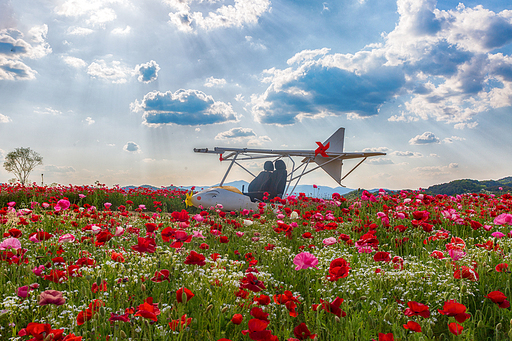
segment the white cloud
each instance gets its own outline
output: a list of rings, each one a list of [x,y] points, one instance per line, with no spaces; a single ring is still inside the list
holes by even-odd
[[[413,138],[409,140],[409,144],[414,145],[430,144],[435,143],[440,143],[440,140],[431,132],[424,132],[424,133]]]
[[[84,60],[83,60],[79,58],[70,56],[63,56],[62,58],[63,60],[66,64],[75,68],[82,68],[88,65],[87,64]]]
[[[13,81],[20,80],[30,80],[35,79],[37,72],[25,64],[23,59],[27,58],[34,59],[40,59],[53,52],[50,46],[46,41],[46,37],[48,32],[48,25],[41,25],[30,28],[28,31],[27,39],[21,39],[25,37],[22,32],[16,29],[0,29],[0,80],[9,80]]]
[[[118,84],[126,83],[128,78],[134,74],[134,70],[126,66],[119,61],[112,61],[109,66],[105,60],[97,60],[93,62],[88,66],[87,73],[93,77],[105,80],[109,80],[113,83]]]
[[[146,84],[156,80],[158,77],[158,72],[160,69],[159,65],[153,60],[146,62],[148,63],[136,65],[135,69],[135,73],[138,74],[138,81],[141,82],[146,83]]]
[[[213,86],[221,87],[226,84],[226,80],[224,79],[217,79],[212,76],[212,77],[207,78],[204,84],[204,86],[209,87],[215,87]]]
[[[367,160],[367,163],[374,165],[381,165],[394,164],[392,160],[388,158],[380,157],[376,157],[378,158],[371,158]]]
[[[458,168],[460,166],[456,163],[450,163],[448,167],[454,169],[454,168]]]
[[[446,143],[453,143],[453,141],[462,141],[466,139],[461,137],[455,136],[454,136],[447,138],[443,139],[443,142]]]
[[[394,151],[389,154],[390,155],[391,155],[403,157],[419,158],[423,157],[423,154],[418,152],[406,151]]]
[[[43,109],[36,107],[34,111],[34,112],[38,114],[51,115],[57,116],[62,114],[62,112],[56,109],[54,109],[51,107],[47,107]]]
[[[91,117],[87,117],[85,120],[85,122],[87,125],[91,125],[95,123],[95,122]]]
[[[215,140],[232,141],[236,143],[243,143],[250,146],[260,146],[267,142],[272,142],[271,138],[267,136],[259,136],[252,130],[254,129],[248,128],[237,127],[235,128],[231,128],[230,130],[222,132],[216,135]]]
[[[88,28],[80,27],[69,27],[67,31],[68,34],[73,35],[85,36],[94,33],[94,30]]]
[[[512,57],[493,51],[512,42],[512,11],[507,10],[497,13],[478,6],[470,10],[460,5],[456,10],[437,10],[435,0],[398,0],[399,21],[392,32],[383,35],[384,42],[371,44],[353,54],[330,53],[329,49],[303,50],[288,60],[289,68],[265,70],[262,81],[270,84],[263,94],[252,96],[252,112],[256,120],[261,123],[283,125],[294,124],[303,117],[311,117],[328,112],[335,115],[346,115],[351,119],[377,115],[382,105],[404,95],[408,96],[404,110],[398,115],[391,116],[388,121],[407,122],[432,118],[454,124],[466,123],[457,127],[475,127],[471,121],[474,116],[493,108],[512,106]]]
[[[46,173],[73,173],[77,171],[72,167],[70,166],[63,166],[49,165],[45,165],[43,169],[43,172]]]
[[[122,3],[125,1],[119,0],[89,0],[85,1],[75,0],[67,0],[56,7],[55,12],[59,15],[69,17],[73,17],[84,18],[85,24],[103,26],[108,22],[114,21],[117,17],[116,13],[110,6],[115,3]]]
[[[112,34],[117,35],[126,35],[130,33],[131,32],[131,28],[130,26],[126,26],[124,29],[120,28],[116,28],[111,31]]]
[[[2,114],[0,112],[0,123],[7,123],[12,121],[10,117]]]
[[[386,147],[372,147],[370,148],[365,148],[361,151],[366,152],[386,152],[390,149]]]
[[[235,0],[234,5],[222,4],[224,0],[212,1],[208,1],[196,0],[163,0],[168,4],[176,11],[169,13],[170,23],[174,24],[179,30],[186,32],[192,32],[198,29],[209,30],[225,27],[242,27],[248,24],[255,24],[263,13],[270,11],[270,0]],[[202,10],[218,4],[218,7],[213,11],[206,12],[204,17]]]
[[[142,152],[139,146],[139,145],[132,141],[129,141],[124,145],[123,150],[127,152],[135,154],[140,153]]]
[[[454,125],[455,130],[456,129],[460,129],[461,130],[466,128],[471,129],[476,128],[474,127],[478,126],[478,122],[469,122],[467,123],[458,123]]]
[[[226,103],[219,101],[215,101],[213,97],[208,95],[201,91],[190,89],[181,89],[174,92],[168,91],[164,93],[159,91],[154,91],[147,93],[141,101],[136,100],[130,104],[131,110],[135,112],[143,112],[143,124],[153,127],[172,124],[194,126],[216,124],[233,121],[238,121],[237,115],[234,111],[230,103]]]

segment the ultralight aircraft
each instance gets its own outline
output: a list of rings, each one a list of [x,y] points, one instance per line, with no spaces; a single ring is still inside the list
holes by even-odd
[[[282,197],[293,192],[303,176],[320,168],[332,177],[339,185],[343,186],[341,182],[369,157],[387,155],[381,152],[343,152],[345,127],[340,128],[323,143],[316,142],[318,148],[307,150],[287,150],[259,149],[224,147],[204,148],[195,148],[194,152],[199,153],[218,154],[220,161],[230,163],[219,185],[205,189],[195,194],[191,192],[187,195],[186,204],[198,207],[209,207],[216,206],[228,211],[237,211],[245,209],[257,210],[259,202],[276,197]],[[247,193],[231,186],[224,186],[225,181],[232,168],[235,164],[251,174],[254,178],[248,186]],[[255,175],[243,166],[240,162],[244,160],[273,159],[265,162],[263,171]],[[363,158],[355,166],[342,177],[342,170],[343,160]],[[292,169],[288,172],[284,161],[287,157],[291,161]],[[300,163],[295,163],[294,157],[302,158]],[[312,169],[306,170],[310,164],[314,165]]]

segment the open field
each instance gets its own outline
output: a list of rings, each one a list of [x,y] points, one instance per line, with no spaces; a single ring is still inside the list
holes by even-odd
[[[223,212],[218,207],[198,209],[183,205],[184,192],[165,190],[124,190],[102,186],[58,187],[28,187],[1,185],[0,190],[0,226],[3,236],[0,248],[0,340],[300,340],[512,340],[510,297],[511,293],[512,195],[469,194],[453,196],[430,196],[415,190],[393,194],[365,192],[354,200],[335,195],[329,201],[301,196],[273,200],[254,212]]]

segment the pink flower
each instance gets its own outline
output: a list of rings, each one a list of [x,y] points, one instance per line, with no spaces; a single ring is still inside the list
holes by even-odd
[[[110,208],[112,204],[108,202],[104,203],[104,206],[107,210],[110,209]]]
[[[237,236],[242,237],[244,234],[244,232],[238,231],[236,233]]]
[[[67,233],[68,234],[65,234],[60,237],[59,238],[58,242],[60,243],[69,242],[74,242],[76,238],[71,234]]]
[[[358,252],[361,253],[372,253],[373,251],[372,247],[370,246],[358,246],[356,245],[357,249],[358,247]]]
[[[140,204],[139,207],[139,209],[144,210],[146,209],[146,206],[144,204]]]
[[[484,230],[489,231],[493,228],[492,227],[491,225],[485,225],[483,226]]]
[[[45,305],[51,304],[58,305],[62,305],[66,303],[66,301],[63,297],[62,292],[55,290],[45,290],[47,291],[43,291],[40,295],[40,299],[38,304],[42,306]]]
[[[294,259],[293,262],[296,266],[295,270],[306,269],[310,267],[319,268],[317,267],[318,261],[318,260],[314,255],[307,252],[304,252],[297,254]]]
[[[327,246],[331,245],[336,244],[337,241],[336,238],[332,237],[328,237],[330,238],[327,238],[322,241],[325,246]]]
[[[496,238],[501,238],[505,236],[506,235],[501,232],[493,232],[491,235]]]
[[[37,276],[41,276],[43,271],[45,270],[45,266],[43,265],[39,265],[41,266],[38,266],[32,269],[32,272]]]
[[[70,206],[70,204],[69,200],[64,199],[60,199],[55,206],[55,211],[59,211],[68,209]]]
[[[14,207],[16,204],[16,202],[9,202],[7,203],[9,207]]]
[[[202,231],[193,231],[193,236],[191,237],[195,238],[199,238],[206,239],[206,238],[202,233]]]
[[[0,250],[3,250],[11,248],[16,249],[16,250],[21,248],[21,242],[16,238],[11,237],[6,239],[0,243]]]
[[[30,290],[28,285],[20,287],[17,290],[17,295],[22,298],[27,298]]]
[[[193,216],[193,219],[197,221],[197,222],[201,222],[204,221],[203,215],[202,217],[200,214],[197,214]]]
[[[463,258],[466,254],[464,251],[456,249],[449,249],[448,252],[451,258],[455,261],[457,261]]]
[[[510,214],[504,213],[500,215],[496,217],[495,216],[494,223],[496,225],[503,225],[505,224],[512,225],[512,214]]]
[[[79,198],[82,199],[86,197],[84,194],[79,194]]]
[[[125,230],[124,228],[120,226],[116,226],[116,228],[114,236],[120,236],[124,234]]]

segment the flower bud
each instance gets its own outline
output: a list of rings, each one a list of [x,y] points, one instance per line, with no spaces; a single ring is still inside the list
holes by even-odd
[[[368,298],[366,296],[362,296],[361,295],[360,300],[364,301]]]
[[[120,331],[120,335],[122,339],[126,339],[127,337],[126,333],[122,330]]]
[[[496,330],[501,330],[502,328],[502,324],[500,323],[498,323],[495,327]]]
[[[338,323],[342,322],[341,321],[339,317],[337,316],[335,316],[335,321]]]
[[[102,283],[101,277],[99,275],[96,280],[96,283],[98,287],[100,287]]]
[[[146,291],[146,287],[144,283],[141,283],[141,289],[143,292]]]
[[[227,305],[226,307],[222,308],[221,313],[225,313],[229,308]]]
[[[206,309],[205,312],[205,314],[209,312],[211,309],[212,311],[213,305],[211,304],[209,304]]]
[[[105,310],[104,306],[102,306],[99,308],[99,312],[101,316],[105,316],[106,311]]]

